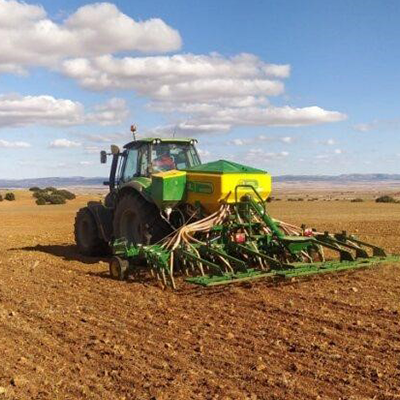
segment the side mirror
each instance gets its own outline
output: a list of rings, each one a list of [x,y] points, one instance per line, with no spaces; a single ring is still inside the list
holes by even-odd
[[[118,155],[120,152],[120,150],[118,146],[116,145],[111,145],[111,154],[116,155]]]
[[[100,154],[100,160],[101,164],[103,164],[107,163],[107,155],[106,151],[101,151]]]

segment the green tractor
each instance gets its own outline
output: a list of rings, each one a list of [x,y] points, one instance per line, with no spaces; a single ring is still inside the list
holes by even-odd
[[[172,170],[181,170],[200,165],[200,158],[195,147],[196,139],[178,139],[144,138],[139,140],[135,140],[125,145],[122,152],[116,145],[111,145],[111,153],[101,152],[101,163],[107,163],[107,155],[112,155],[112,160],[109,180],[103,183],[110,188],[103,204],[99,202],[90,202],[83,208],[78,211],[75,222],[75,239],[79,252],[84,255],[93,256],[105,255],[110,252],[110,243],[116,239],[125,238],[129,243],[138,244],[151,244],[159,241],[184,222],[186,215],[182,208],[173,209],[167,206],[162,210],[153,195],[157,196],[155,185],[152,186],[152,175]]]
[[[110,263],[110,273],[113,278],[122,280],[133,274],[149,273],[176,289],[175,278],[184,276],[184,282],[197,285],[208,286],[265,278],[276,280],[361,268],[386,262],[399,260],[398,256],[389,257],[382,248],[362,241],[344,232],[332,234],[307,228],[294,226],[272,218],[267,211],[267,200],[271,190],[271,176],[265,171],[224,160],[201,164],[193,139],[178,139],[146,138],[129,142],[121,152],[117,146],[111,146],[112,160],[109,181],[104,183],[110,188],[104,202],[89,202],[87,206],[78,211],[75,223],[75,239],[80,253],[91,257],[113,253]],[[107,152],[101,151],[101,163],[107,162]]]

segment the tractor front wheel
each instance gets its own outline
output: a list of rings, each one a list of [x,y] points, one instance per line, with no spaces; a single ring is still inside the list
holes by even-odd
[[[88,256],[100,256],[104,255],[108,252],[109,248],[107,243],[100,238],[97,225],[95,220],[91,212],[88,207],[84,207],[78,211],[75,220],[74,232],[75,236],[75,241],[78,248],[79,253]]]

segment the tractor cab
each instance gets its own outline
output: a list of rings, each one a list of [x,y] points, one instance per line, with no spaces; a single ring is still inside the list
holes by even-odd
[[[165,139],[153,138],[134,141],[124,146],[125,150],[122,154],[123,159],[120,177],[124,183],[136,177],[151,177],[153,173],[163,172],[175,169],[180,170],[199,165],[200,161],[199,157],[194,145],[196,141],[192,139]]]
[[[199,165],[201,162],[195,146],[196,139],[172,139],[150,138],[143,138],[145,139],[135,140],[125,145],[122,153],[117,146],[111,146],[112,163],[110,173],[110,180],[104,183],[109,186],[111,191],[117,186],[121,187],[132,181],[142,178],[150,180],[152,174],[173,170],[182,170]],[[101,163],[107,162],[107,152],[101,151]]]

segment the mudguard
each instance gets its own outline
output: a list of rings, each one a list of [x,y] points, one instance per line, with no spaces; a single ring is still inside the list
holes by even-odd
[[[146,201],[153,203],[154,203],[153,199],[152,199],[150,191],[151,183],[151,179],[150,179],[146,177],[138,177],[133,180],[130,181],[123,184],[119,187],[119,196],[124,195],[124,194],[133,190],[138,193],[143,197],[144,197]]]

